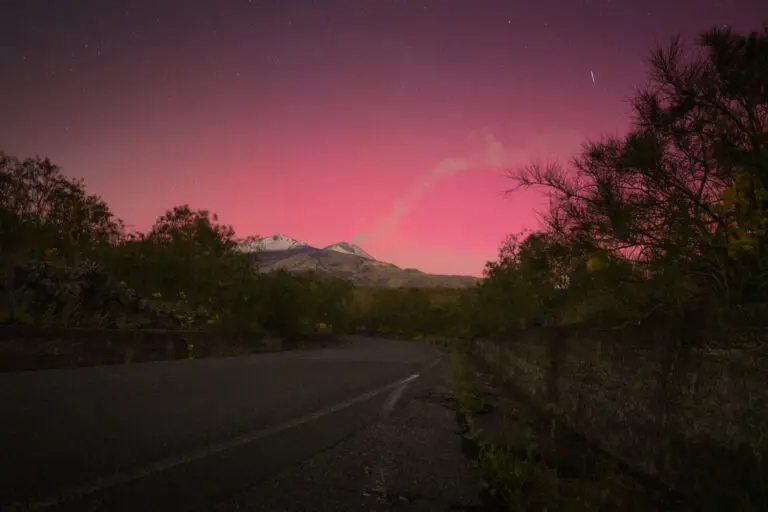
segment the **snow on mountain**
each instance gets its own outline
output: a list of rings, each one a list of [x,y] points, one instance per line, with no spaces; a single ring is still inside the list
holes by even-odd
[[[321,249],[279,234],[240,244],[237,249],[246,253],[254,253],[259,263],[258,270],[264,274],[277,270],[284,270],[294,273],[313,272],[321,276],[329,276],[348,281],[361,286],[385,286],[395,288],[403,286],[461,288],[473,287],[478,282],[478,278],[467,276],[448,276],[428,274],[415,269],[402,269],[390,263],[378,261],[360,247],[347,242],[340,242]]]
[[[242,243],[238,246],[238,250],[242,252],[262,252],[277,253],[287,251],[293,252],[299,249],[315,249],[305,243],[280,234],[275,235],[258,239],[253,241]],[[344,254],[354,255],[369,260],[376,261],[373,257],[357,245],[351,244],[347,242],[339,242],[321,249],[324,251],[332,251]]]
[[[357,245],[344,242],[338,242],[323,249],[329,251],[334,251],[345,254],[349,254],[359,256],[363,258],[371,260],[376,260],[373,257]]]
[[[272,236],[263,238],[239,245],[238,249],[244,252],[251,252],[262,251],[266,252],[285,251],[302,248],[306,248],[311,247],[305,243],[280,234],[276,234]]]

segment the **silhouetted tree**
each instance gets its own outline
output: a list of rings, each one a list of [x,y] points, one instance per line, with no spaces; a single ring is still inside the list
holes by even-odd
[[[761,32],[742,37],[729,30],[712,29],[699,39],[701,53],[685,54],[679,39],[651,54],[651,82],[634,99],[635,124],[627,136],[586,143],[568,170],[556,165],[544,167],[534,165],[510,174],[519,187],[543,186],[551,190],[551,207],[546,220],[550,230],[616,257],[627,258],[640,267],[642,276],[658,280],[677,304],[710,289],[727,298],[740,298],[747,280],[758,278],[766,285],[766,218],[768,170],[768,27]]]
[[[122,222],[115,218],[108,206],[100,197],[87,193],[83,181],[67,178],[61,173],[61,169],[46,158],[29,158],[22,160],[0,152],[0,243],[3,260],[13,260],[43,257],[47,251],[55,251],[59,257],[69,260],[91,254],[97,247],[118,241],[123,229]]]

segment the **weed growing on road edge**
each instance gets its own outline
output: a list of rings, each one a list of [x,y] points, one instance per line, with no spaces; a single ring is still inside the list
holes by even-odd
[[[529,429],[527,436],[528,442],[525,447],[526,456],[521,457],[516,447],[483,439],[483,430],[477,427],[473,418],[476,413],[487,408],[484,398],[479,391],[478,377],[467,360],[467,355],[452,352],[451,359],[455,380],[461,426],[466,455],[470,458],[474,468],[479,472],[485,483],[483,500],[489,504],[502,505],[512,510],[531,510],[533,494],[538,495],[546,500],[540,505],[547,508],[557,496],[558,482],[556,473],[540,463],[533,462],[532,454],[535,444]]]
[[[512,510],[557,510],[560,491],[560,482],[556,471],[548,467],[544,463],[536,461],[531,457],[520,456],[516,448],[507,445],[480,440],[479,456],[474,460],[474,465],[489,485],[489,493],[493,496],[497,496]]]

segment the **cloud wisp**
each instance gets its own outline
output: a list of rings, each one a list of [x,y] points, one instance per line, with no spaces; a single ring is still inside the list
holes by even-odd
[[[395,231],[403,218],[408,213],[416,206],[428,189],[440,181],[452,175],[469,170],[492,167],[503,167],[509,163],[509,156],[500,141],[487,128],[470,132],[468,139],[473,147],[472,153],[466,158],[447,158],[440,161],[433,167],[399,199],[394,203],[389,213],[370,231],[359,233],[352,239],[352,243],[358,243],[368,240],[375,239]]]

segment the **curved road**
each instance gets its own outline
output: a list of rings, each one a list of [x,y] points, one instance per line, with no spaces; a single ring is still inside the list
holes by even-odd
[[[272,474],[344,439],[420,388],[428,385],[441,354],[432,347],[408,342],[351,337],[346,347],[243,357],[0,374],[0,401],[4,413],[0,424],[0,510],[22,509],[71,510],[177,510],[204,507],[252,486]]]

